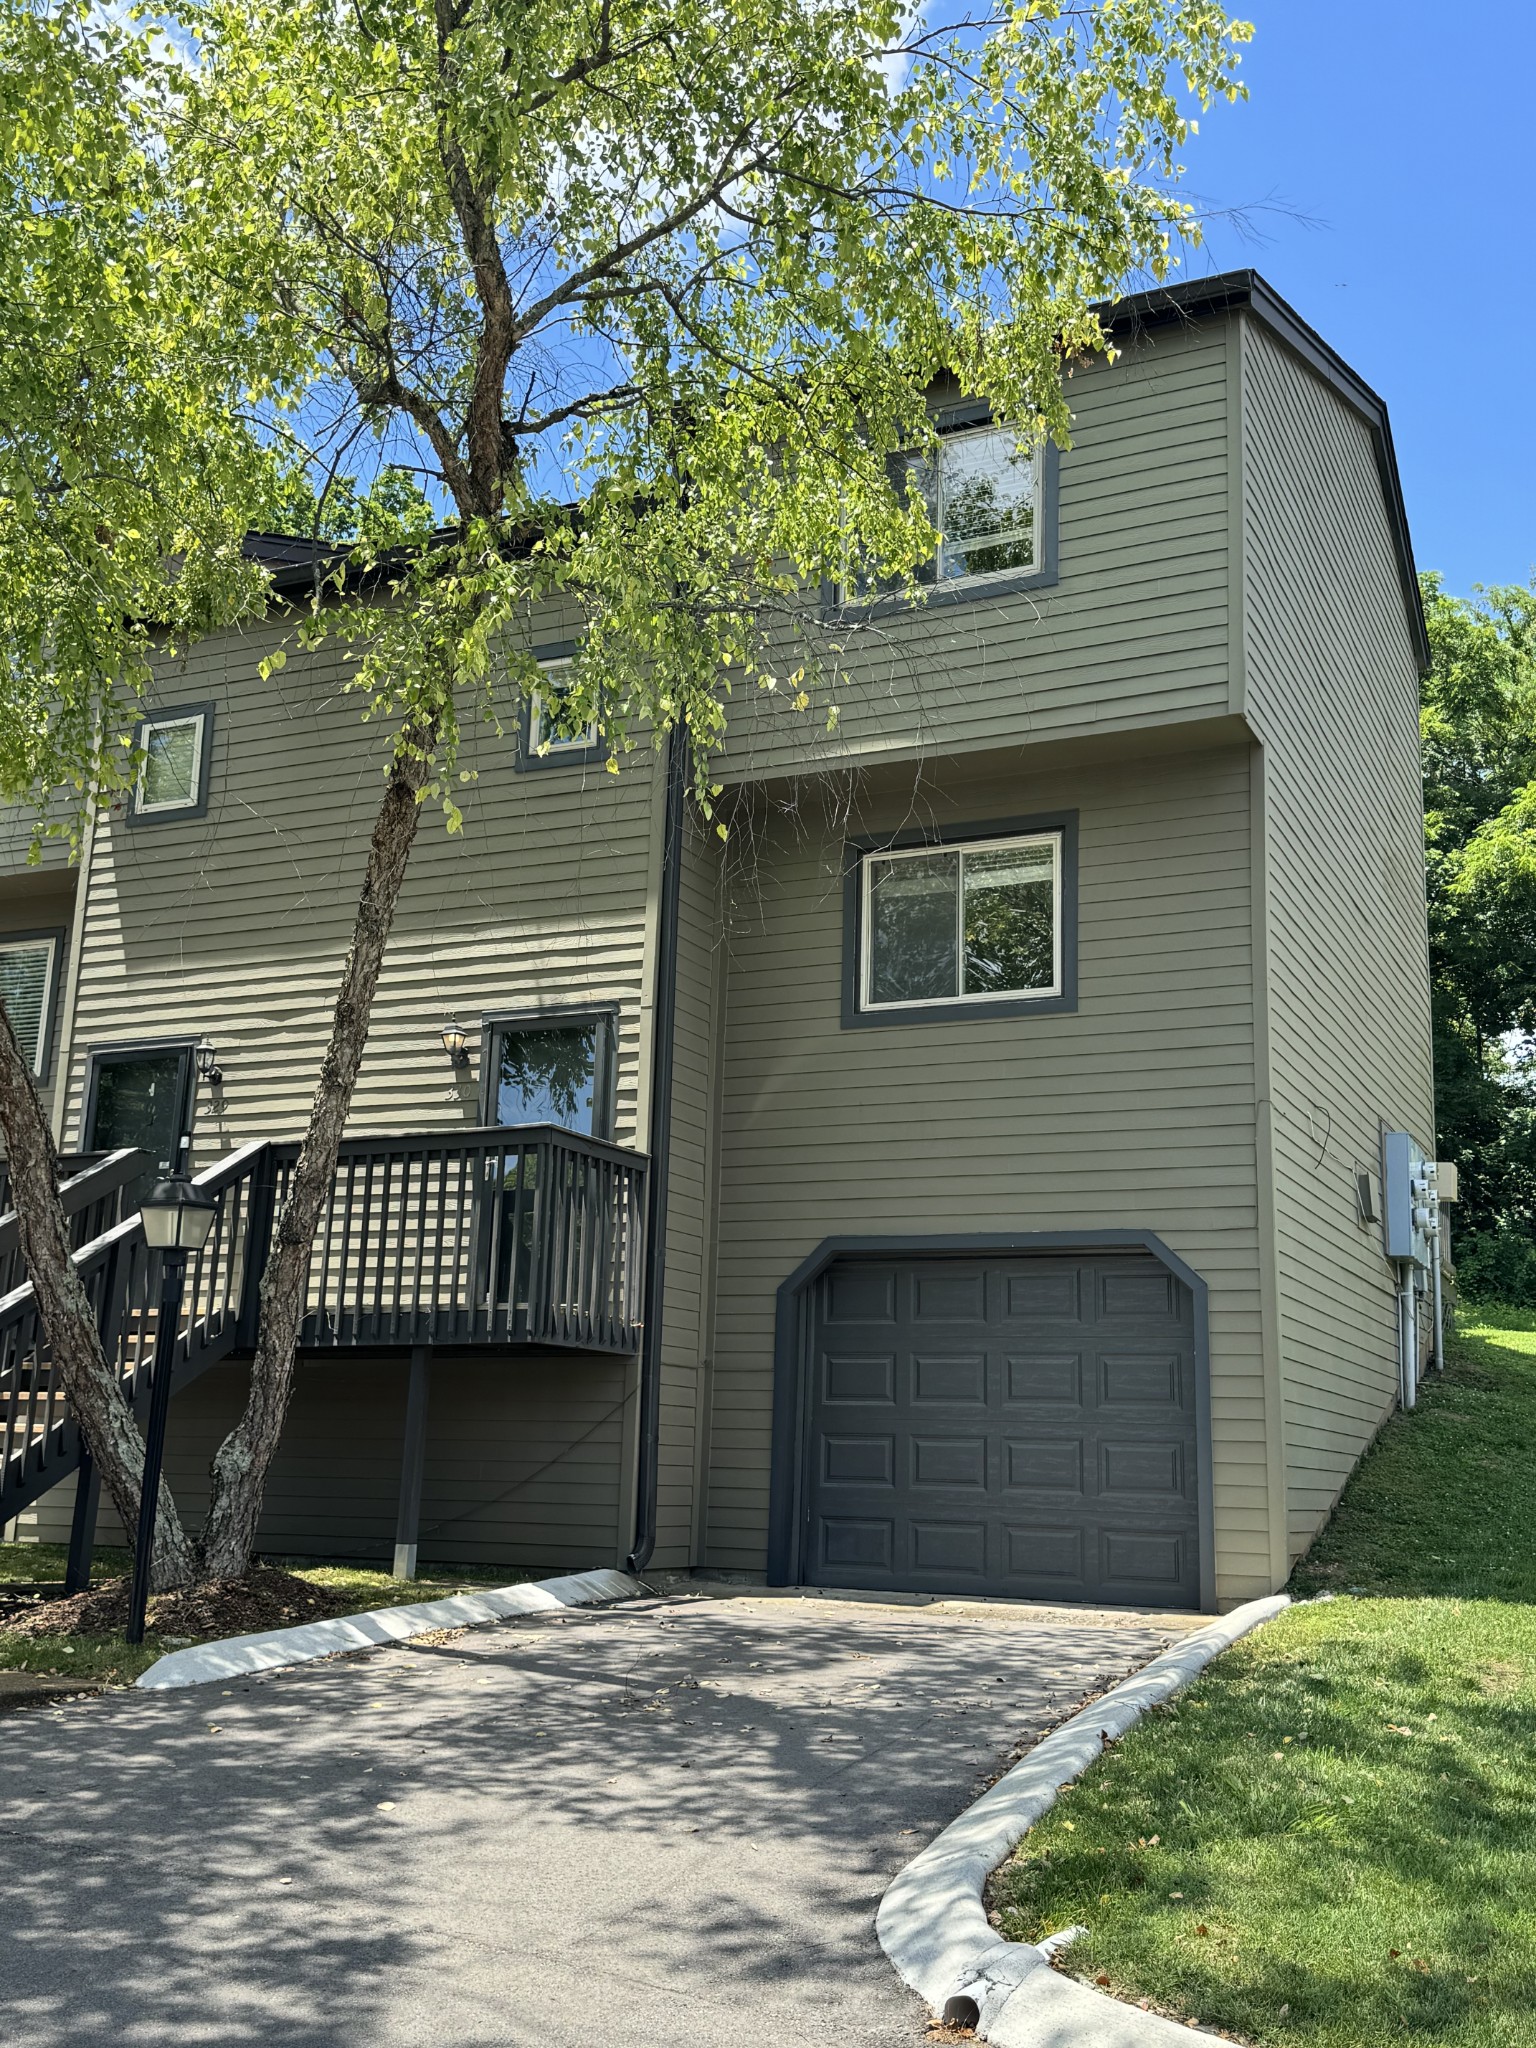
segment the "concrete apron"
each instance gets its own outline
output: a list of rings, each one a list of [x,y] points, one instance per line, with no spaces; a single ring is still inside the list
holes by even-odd
[[[878,1939],[901,1977],[947,2024],[970,2027],[1000,2048],[1151,2048],[1189,2037],[1189,2028],[1121,2002],[1050,1968],[1051,1955],[1084,1929],[1065,1930],[1039,1946],[1002,1940],[988,1922],[982,1898],[987,1879],[1057,1798],[1060,1788],[1073,1781],[1148,1710],[1183,1689],[1213,1658],[1289,1605],[1289,1597],[1281,1593],[1245,1605],[1186,1636],[1050,1734],[909,1864],[886,1892],[877,1915]]]

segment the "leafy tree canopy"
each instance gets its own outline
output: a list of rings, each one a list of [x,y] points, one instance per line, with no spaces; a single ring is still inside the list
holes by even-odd
[[[927,26],[894,0],[586,0],[553,9],[497,0],[186,0],[130,35],[75,0],[0,0],[15,63],[7,65],[8,218],[27,229],[9,249],[6,299],[25,328],[5,354],[35,366],[0,395],[10,443],[4,501],[21,512],[2,589],[31,677],[27,743],[3,771],[11,791],[92,759],[87,737],[110,691],[142,680],[141,618],[191,632],[252,602],[236,528],[309,508],[317,536],[416,548],[391,608],[327,602],[308,629],[341,633],[364,653],[359,686],[431,765],[430,786],[447,796],[462,700],[506,680],[503,652],[540,598],[569,597],[587,622],[569,709],[626,746],[633,723],[683,722],[701,750],[720,734],[723,676],[784,686],[802,704],[818,664],[800,594],[849,569],[909,578],[934,542],[920,494],[893,487],[888,457],[932,438],[925,395],[940,374],[993,401],[1025,438],[1069,433],[1062,359],[1104,346],[1091,306],[1133,275],[1160,279],[1200,227],[1173,189],[1194,108],[1237,93],[1238,25],[1210,0],[993,0],[948,27]],[[54,89],[22,88],[40,60],[63,72]],[[412,480],[381,509],[377,477]]]
[[[0,796],[38,799],[120,782],[130,766],[116,737],[148,672],[152,619],[183,635],[206,629],[261,602],[262,578],[240,551],[246,524],[258,516],[274,470],[271,456],[233,403],[239,394],[203,321],[155,139],[164,69],[143,39],[76,0],[50,8],[0,0]]]
[[[1423,687],[1421,719],[1440,1146],[1464,1168],[1457,1224],[1471,1233],[1511,1230],[1528,1244],[1536,1239],[1536,1071],[1522,1036],[1536,1030],[1536,586],[1494,586],[1463,600],[1446,593],[1438,576],[1422,578],[1433,665]]]

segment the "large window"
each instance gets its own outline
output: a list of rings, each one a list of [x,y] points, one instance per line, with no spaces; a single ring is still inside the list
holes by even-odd
[[[42,1078],[47,1068],[49,1025],[53,1008],[60,940],[57,933],[0,938],[0,990],[12,1028],[23,1055],[35,1075]]]
[[[933,575],[940,586],[964,580],[1037,571],[1041,565],[1041,450],[1029,445],[1021,449],[1012,430],[989,427],[945,436],[934,456],[913,457],[909,469],[940,540]]]
[[[547,1123],[603,1139],[612,1133],[613,1029],[609,1015],[579,1017],[492,1022],[488,1030],[488,1120],[500,1125]]]
[[[1063,831],[1052,830],[1011,837],[868,852],[860,860],[858,1007],[865,1013],[1055,998],[1063,995]]]
[[[206,706],[157,715],[146,719],[138,729],[137,743],[142,755],[131,815],[137,820],[149,821],[201,814],[206,807],[210,713]]]

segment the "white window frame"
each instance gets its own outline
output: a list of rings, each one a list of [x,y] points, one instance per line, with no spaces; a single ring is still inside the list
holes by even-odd
[[[141,724],[139,742],[143,753],[135,789],[134,814],[141,817],[154,817],[195,810],[201,805],[207,712],[196,711],[160,718],[148,717]],[[197,731],[189,796],[149,801],[146,797],[149,743],[153,735],[190,725]]]
[[[45,1075],[60,953],[60,939],[56,933],[44,936],[18,937],[0,936],[0,953],[47,950],[48,960],[39,1012],[37,1040],[31,1064],[32,1075],[40,1080]]]
[[[528,720],[528,749],[530,756],[543,759],[569,752],[587,752],[599,744],[595,719],[577,735],[567,735],[545,730],[543,693],[535,689],[530,693]],[[568,657],[539,663],[541,671],[551,677],[571,670],[574,664]]]
[[[1016,564],[1000,569],[949,576],[945,574],[944,509],[944,482],[945,456],[949,450],[975,440],[1006,437],[1017,450],[1019,438],[1008,427],[991,423],[941,435],[935,455],[918,457],[935,465],[938,483],[935,529],[940,536],[934,562],[937,589],[983,585],[1006,578],[1037,575],[1042,567],[1043,501],[1043,449],[1037,441],[1031,451],[1032,496],[1031,557],[1028,564]],[[1023,537],[1024,528],[1018,527],[985,536],[976,536],[955,548],[962,557],[975,548],[1004,545]]]
[[[1026,1004],[1063,995],[1063,893],[1064,833],[1057,829],[1008,837],[926,842],[908,847],[869,850],[861,855],[858,1009],[872,1013],[916,1009],[945,1010],[1002,1003]],[[926,998],[902,997],[878,1002],[871,997],[874,935],[873,875],[875,863],[925,857],[939,853],[959,855],[960,868],[956,898],[957,983],[964,971],[965,857],[968,852],[995,853],[1049,844],[1052,849],[1052,979],[1050,985],[1023,990],[993,989]]]

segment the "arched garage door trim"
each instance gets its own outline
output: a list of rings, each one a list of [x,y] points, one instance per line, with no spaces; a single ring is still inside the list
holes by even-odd
[[[1201,1607],[1215,1612],[1214,1523],[1207,1283],[1153,1232],[1111,1228],[1094,1232],[1041,1232],[827,1237],[777,1289],[768,1562],[769,1584],[800,1584],[812,1311],[816,1284],[831,1265],[842,1258],[998,1254],[1059,1253],[1143,1250],[1164,1266],[1191,1292],[1194,1325]]]

